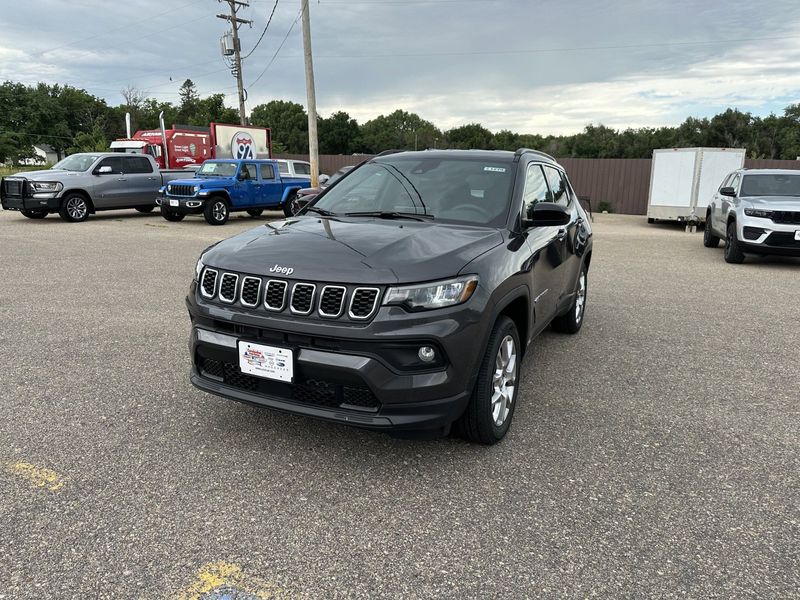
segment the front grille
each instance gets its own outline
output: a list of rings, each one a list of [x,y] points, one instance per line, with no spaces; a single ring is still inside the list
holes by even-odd
[[[765,243],[771,246],[775,246],[800,249],[800,241],[796,240],[794,232],[772,232],[767,238]]]
[[[269,280],[267,284],[265,295],[265,307],[270,310],[278,312],[283,310],[285,307],[285,302],[287,286],[287,282],[276,280]]]
[[[218,272],[213,269],[206,268],[203,274],[201,288],[202,294],[206,297],[212,297],[215,295]]]
[[[773,211],[772,220],[773,222],[781,224],[800,224],[800,211]]]
[[[320,315],[334,318],[338,317],[342,314],[344,306],[344,300],[346,292],[346,288],[339,286],[325,286],[322,291],[318,310]]]
[[[296,314],[300,314],[305,315],[310,313],[312,309],[316,286],[314,284],[296,283],[292,290],[292,295],[290,305],[291,311]]]
[[[350,317],[356,319],[366,319],[370,317],[375,310],[378,298],[379,290],[375,288],[357,288],[354,292],[351,299],[349,311]]]
[[[168,195],[173,196],[193,196],[195,192],[194,191],[194,185],[176,184],[170,184],[168,192]]]
[[[236,299],[236,295],[238,279],[238,275],[228,273],[224,273],[222,276],[220,285],[219,296],[220,300],[227,303],[233,303]]]
[[[261,283],[261,279],[259,278],[246,276],[243,279],[241,294],[241,303],[246,306],[253,307],[257,306],[259,302]]]
[[[24,180],[20,179],[3,179],[3,195],[9,197],[23,197],[24,184]]]

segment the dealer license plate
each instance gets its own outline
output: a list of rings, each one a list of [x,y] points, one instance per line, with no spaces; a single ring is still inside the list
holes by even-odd
[[[285,348],[271,346],[242,341],[238,341],[239,367],[243,373],[265,378],[291,383],[293,379],[293,351]]]
[[[179,200],[175,199],[170,199],[169,204],[172,207],[178,207],[179,205]]]
[[[795,235],[794,238],[796,241],[800,241],[800,230],[796,230],[798,231],[795,231]]]

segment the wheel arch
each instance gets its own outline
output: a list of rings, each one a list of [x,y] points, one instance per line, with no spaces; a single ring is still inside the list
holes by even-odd
[[[89,213],[93,215],[96,211],[93,201],[90,194],[86,190],[79,188],[73,188],[64,191],[60,197],[59,206],[63,205],[63,202],[69,195],[76,194],[83,196],[86,200],[88,204],[89,208]]]
[[[520,286],[507,294],[496,304],[493,324],[500,316],[507,316],[515,323],[522,347],[521,354],[524,355],[526,351],[530,326],[531,311],[530,310],[530,300],[528,290],[526,286]]]
[[[302,187],[298,186],[293,186],[285,189],[280,204],[282,205],[293,198]]]

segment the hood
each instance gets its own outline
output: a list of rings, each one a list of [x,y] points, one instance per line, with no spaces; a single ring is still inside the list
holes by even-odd
[[[201,189],[205,187],[211,187],[218,188],[225,185],[233,184],[233,178],[224,177],[204,178],[194,177],[196,178],[176,179],[170,180],[168,184],[180,185],[199,186]]]
[[[28,171],[19,172],[13,175],[13,177],[23,177],[30,180],[39,181],[47,181],[53,179],[57,180],[73,176],[82,176],[86,174],[86,171],[82,172],[69,171],[60,169],[46,169],[42,170]]]
[[[776,210],[795,211],[800,211],[800,197],[788,196],[757,196],[753,197],[743,197],[742,200],[748,203],[753,207]]]
[[[304,216],[270,223],[219,243],[206,254],[204,260],[209,266],[241,272],[278,277],[286,276],[271,270],[277,266],[293,269],[292,279],[342,283],[386,284],[422,282],[455,276],[470,261],[504,241],[499,230],[455,225],[361,218],[343,221]]]

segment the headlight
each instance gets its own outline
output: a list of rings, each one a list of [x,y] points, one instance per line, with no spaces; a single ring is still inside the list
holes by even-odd
[[[478,285],[478,276],[470,275],[447,280],[411,286],[393,287],[387,291],[383,304],[404,306],[408,310],[414,311],[441,308],[457,305],[465,302],[471,297]]]
[[[172,191],[172,185],[170,184],[168,184],[166,188],[168,193]]]
[[[195,281],[199,281],[201,273],[205,267],[205,263],[203,261],[203,255],[201,255],[196,264],[195,273],[196,271],[195,277]]]
[[[744,208],[745,215],[753,217],[772,218],[774,212],[771,210],[752,208]]]
[[[200,186],[199,185],[195,185],[193,188],[193,192],[195,193],[199,192],[200,188]]]
[[[44,182],[30,181],[29,184],[34,192],[54,192],[58,191],[62,189],[62,184],[58,182]]]

